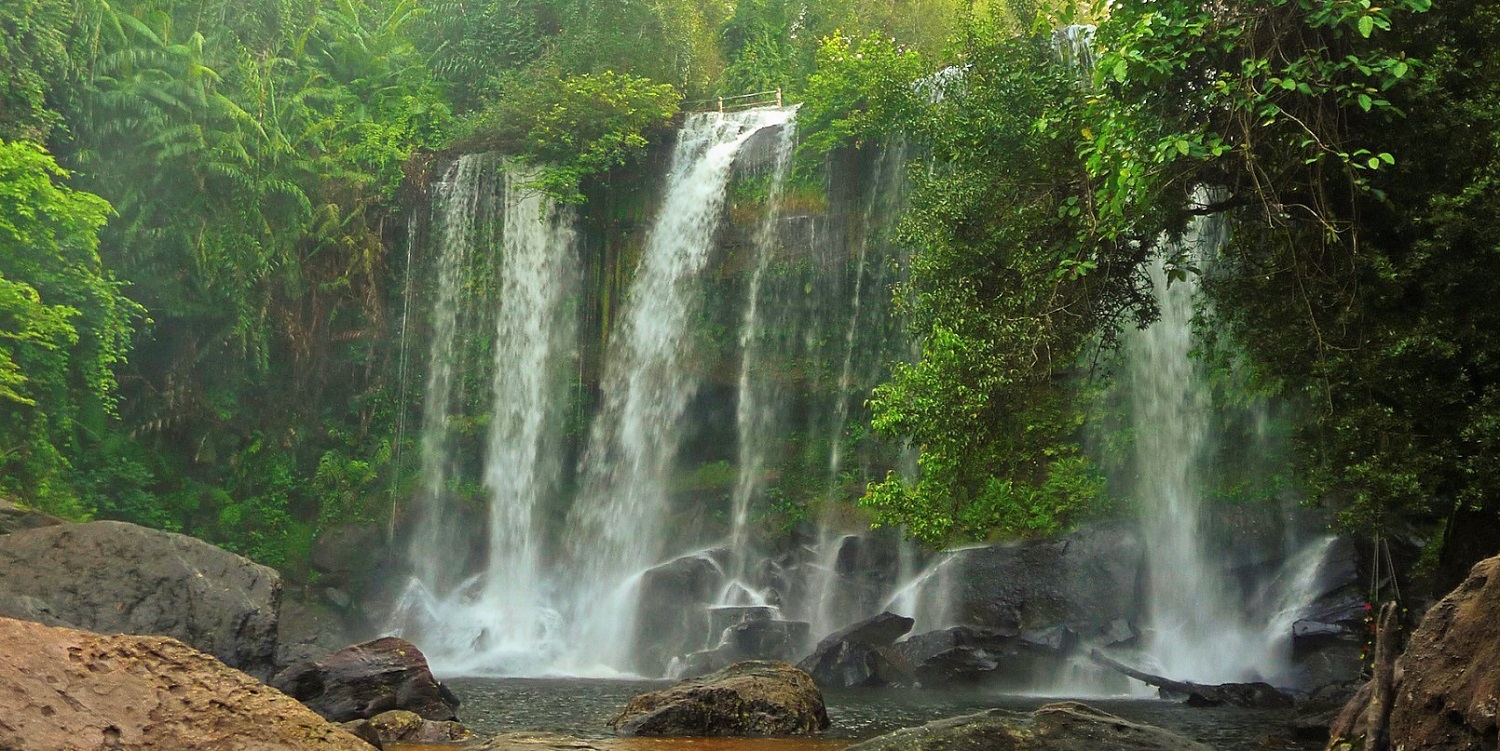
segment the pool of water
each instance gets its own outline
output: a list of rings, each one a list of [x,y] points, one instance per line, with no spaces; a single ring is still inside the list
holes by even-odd
[[[995,708],[1025,712],[1062,699],[999,694],[980,691],[882,690],[843,690],[824,692],[833,726],[819,737],[796,739],[645,739],[611,742],[610,747],[627,751],[836,751],[853,742],[932,720]],[[459,713],[462,721],[482,737],[506,732],[527,731],[554,732],[587,739],[614,739],[607,722],[635,695],[667,686],[669,682],[628,680],[459,678],[447,683],[464,702]],[[1125,718],[1161,727],[1225,751],[1263,751],[1267,748],[1318,749],[1319,744],[1300,744],[1291,740],[1289,711],[1227,708],[1191,708],[1178,703],[1150,699],[1105,697],[1079,699],[1090,705]]]

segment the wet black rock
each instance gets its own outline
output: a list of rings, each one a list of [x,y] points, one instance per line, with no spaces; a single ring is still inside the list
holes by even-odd
[[[641,576],[635,632],[638,636],[635,650],[636,670],[645,675],[664,675],[674,657],[702,650],[713,645],[710,637],[709,606],[715,602],[724,584],[723,570],[715,555],[719,550],[680,557],[649,569]]]
[[[915,621],[910,618],[885,612],[838,631],[821,640],[810,655],[799,663],[798,667],[812,675],[822,687],[881,687],[909,685],[915,682],[911,663],[892,647],[895,641],[910,630]]]
[[[985,683],[992,686],[1022,688],[1035,684],[1037,680],[1054,673],[1060,668],[1059,658],[1064,654],[1050,644],[1032,641],[1011,631],[965,627],[954,627],[916,635],[895,645],[895,649],[909,664],[918,683],[927,688]]]

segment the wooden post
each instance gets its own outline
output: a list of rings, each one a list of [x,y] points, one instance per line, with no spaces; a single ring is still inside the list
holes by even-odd
[[[783,107],[783,99],[782,88],[778,87],[776,90],[776,103],[777,107]]]
[[[717,102],[718,100],[718,110],[721,115],[724,111],[724,101],[722,96],[719,96]]]

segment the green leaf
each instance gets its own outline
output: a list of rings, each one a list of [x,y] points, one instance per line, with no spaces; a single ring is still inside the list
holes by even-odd
[[[1373,103],[1371,97],[1366,94],[1358,94],[1358,104],[1363,110],[1367,112],[1371,110]]]
[[[1121,82],[1125,81],[1128,68],[1128,64],[1126,60],[1122,58],[1116,62],[1113,68],[1113,75],[1117,82]]]
[[[1190,153],[1190,143],[1185,139],[1180,138],[1176,140],[1174,145],[1179,153],[1186,156]]]
[[[1373,16],[1369,15],[1365,15],[1360,17],[1358,24],[1359,33],[1366,38],[1370,37],[1375,27],[1375,20]]]
[[[1403,61],[1397,61],[1392,69],[1392,75],[1396,78],[1403,78],[1409,69],[1409,65]]]

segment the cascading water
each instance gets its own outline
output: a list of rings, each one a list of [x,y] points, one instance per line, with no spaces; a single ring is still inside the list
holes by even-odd
[[[499,300],[494,314],[493,367],[484,484],[488,500],[488,558],[480,574],[455,588],[445,588],[440,573],[451,569],[452,547],[434,546],[431,536],[419,535],[414,559],[416,577],[408,593],[408,610],[414,608],[426,655],[441,669],[460,672],[527,673],[547,668],[555,642],[558,616],[546,600],[547,583],[542,573],[540,511],[556,500],[562,467],[560,417],[576,352],[578,269],[574,218],[530,186],[537,173],[514,167],[504,169],[500,217],[486,216],[483,193],[501,164],[491,157],[467,156],[459,160],[439,188],[439,293],[435,313],[433,353],[428,389],[429,423],[436,420],[448,395],[458,322],[456,300],[463,273],[461,250],[451,249],[454,244],[498,252]],[[424,493],[437,498],[445,478],[446,431],[433,430],[433,440],[423,439]],[[481,236],[475,227],[499,218],[500,236]]]
[[[732,497],[732,518],[729,545],[733,555],[730,581],[720,599],[723,605],[763,605],[765,600],[743,582],[750,553],[750,506],[762,487],[762,478],[773,441],[780,440],[778,419],[782,410],[780,388],[764,370],[765,328],[776,329],[786,324],[787,308],[768,305],[761,299],[762,283],[775,254],[782,196],[795,142],[795,124],[793,120],[781,129],[778,137],[766,203],[753,243],[755,259],[749,282],[739,340],[741,363],[737,382],[738,396],[736,415],[738,446],[737,477]]]
[[[1206,374],[1192,352],[1196,344],[1193,333],[1198,285],[1189,279],[1169,283],[1165,269],[1156,265],[1151,272],[1161,319],[1142,331],[1132,332],[1123,343],[1120,383],[1132,446],[1129,458],[1130,494],[1142,504],[1141,529],[1147,557],[1146,634],[1143,652],[1155,671],[1173,678],[1207,683],[1266,679],[1285,675],[1289,666],[1291,620],[1317,592],[1309,591],[1327,541],[1322,538],[1284,558],[1275,574],[1265,577],[1262,593],[1247,592],[1226,565],[1225,540],[1215,539],[1206,522],[1206,502],[1212,491],[1211,453],[1218,436],[1215,408]],[[1181,242],[1206,268],[1224,241],[1225,225],[1215,219],[1198,219]]]
[[[628,294],[618,330],[610,336],[603,381],[604,404],[594,423],[582,466],[582,491],[567,520],[573,588],[571,600],[576,642],[594,654],[577,656],[614,666],[628,666],[635,602],[629,587],[640,570],[660,560],[671,531],[666,521],[667,484],[678,447],[681,421],[701,377],[691,365],[694,339],[690,330],[704,294],[702,273],[708,263],[722,215],[734,159],[751,136],[765,129],[789,123],[793,111],[779,108],[732,113],[696,113],[688,116],[679,134],[665,193]]]
[[[413,562],[414,578],[430,592],[446,592],[456,583],[452,577],[454,567],[440,555],[440,551],[453,551],[461,544],[451,506],[443,494],[451,473],[449,421],[453,411],[460,364],[458,341],[464,279],[471,249],[475,243],[476,224],[485,200],[485,172],[493,168],[493,160],[485,155],[466,155],[451,165],[437,185],[433,211],[433,227],[437,288],[432,308],[431,341],[420,440],[420,484],[416,499],[416,530],[412,537],[409,558]]]

